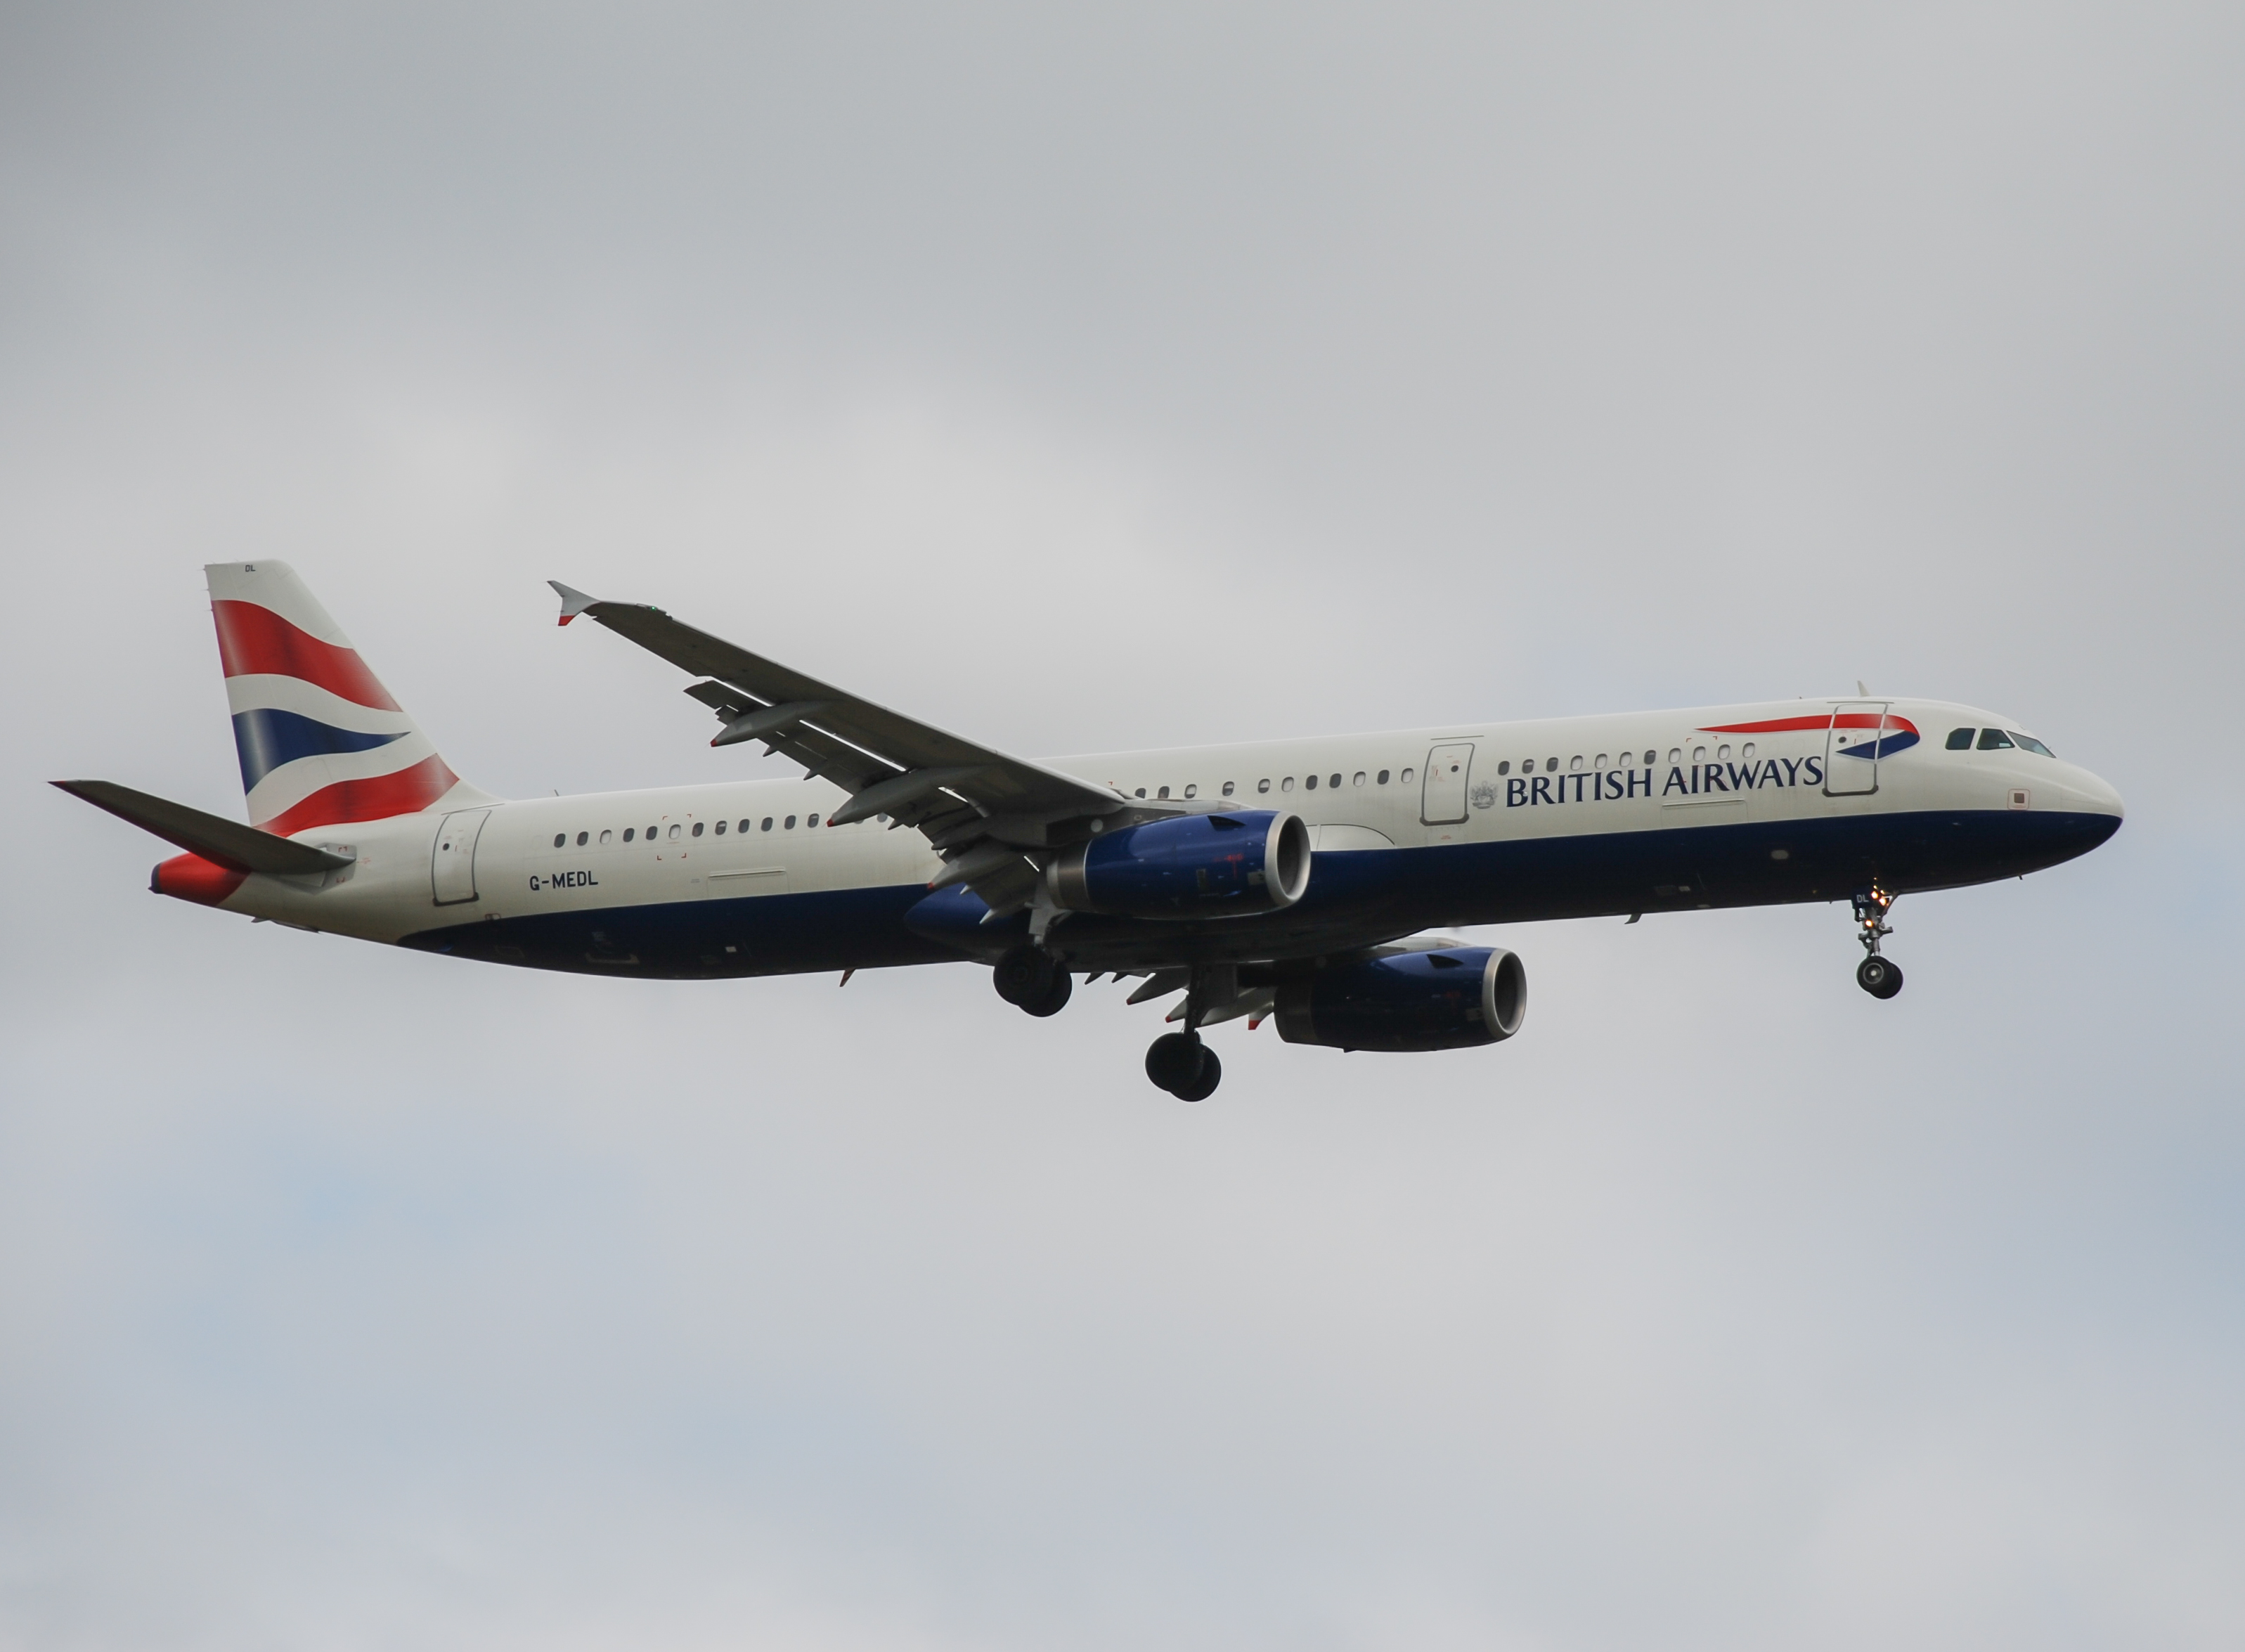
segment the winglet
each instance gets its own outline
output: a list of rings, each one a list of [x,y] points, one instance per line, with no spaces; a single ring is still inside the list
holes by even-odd
[[[547,583],[560,595],[562,604],[558,623],[565,627],[573,619],[596,604],[598,600],[559,581],[548,580]]]

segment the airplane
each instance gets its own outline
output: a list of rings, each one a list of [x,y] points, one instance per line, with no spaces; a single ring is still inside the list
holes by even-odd
[[[1869,695],[1525,722],[1493,723],[1028,761],[935,728],[636,604],[600,601],[556,581],[562,627],[586,616],[691,676],[684,690],[718,719],[713,746],[756,744],[801,767],[804,777],[505,801],[458,778],[287,563],[263,560],[206,568],[250,825],[100,780],[53,783],[184,850],[153,868],[153,892],[275,922],[489,962],[615,977],[714,979],[966,962],[989,968],[998,996],[1038,1017],[1063,1009],[1078,975],[1139,982],[1128,1003],[1175,996],[1144,1067],[1156,1086],[1189,1102],[1213,1094],[1223,1069],[1203,1030],[1244,1018],[1294,1044],[1415,1053],[1500,1044],[1524,1024],[1528,977],[1517,955],[1429,930],[1814,901],[1847,903],[1863,952],[1855,979],[1875,999],[1892,999],[1903,976],[1882,948],[1897,896],[2025,875],[2088,853],[2119,830],[2124,806],[2113,788],[2003,716],[1957,704]]]

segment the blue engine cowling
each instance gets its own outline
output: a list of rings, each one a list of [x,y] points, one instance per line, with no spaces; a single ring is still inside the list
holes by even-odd
[[[1423,1051],[1470,1047],[1498,1042],[1517,1032],[1524,1018],[1527,991],[1524,969],[1516,955],[1502,948],[1464,948],[1391,954],[1325,968],[1306,979],[1283,983],[1276,994],[1275,1019],[1280,1037],[1287,1042],[1374,1051]]]
[[[1125,827],[1065,850],[1046,867],[1047,887],[1056,905],[1075,910],[1156,919],[1198,918],[1265,913],[1292,906],[1307,888],[1312,855],[1308,830],[1298,816],[1284,812],[1247,811],[1182,816]]]

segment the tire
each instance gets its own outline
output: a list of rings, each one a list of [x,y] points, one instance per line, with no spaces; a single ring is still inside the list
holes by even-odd
[[[1054,961],[1036,947],[1024,943],[1008,949],[994,966],[993,984],[1000,998],[1019,1007],[1030,1008],[1053,991]]]
[[[1856,980],[1862,989],[1875,997],[1882,1000],[1890,999],[1899,992],[1902,984],[1902,975],[1898,966],[1882,956],[1875,955],[1865,957],[1856,970]]]
[[[1184,1102],[1196,1103],[1205,1099],[1214,1093],[1221,1080],[1222,1070],[1220,1061],[1213,1050],[1202,1044],[1199,1047],[1200,1058],[1199,1070],[1190,1083],[1177,1087],[1171,1091]]]
[[[1073,976],[1065,969],[1055,969],[1048,986],[1041,996],[1021,1003],[1019,1006],[1033,1016],[1048,1017],[1056,1014],[1068,1004],[1072,996]]]
[[[1148,1049],[1144,1064],[1147,1078],[1158,1088],[1174,1094],[1197,1078],[1199,1072],[1199,1054],[1204,1048],[1197,1039],[1179,1031],[1157,1037]]]

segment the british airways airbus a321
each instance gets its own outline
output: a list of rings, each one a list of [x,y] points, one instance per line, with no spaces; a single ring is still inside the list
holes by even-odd
[[[2022,875],[2084,854],[2115,833],[2124,812],[2115,790],[2001,715],[1935,701],[1859,697],[1198,747],[1029,762],[931,727],[638,605],[596,600],[560,584],[562,625],[585,615],[681,669],[720,726],[713,745],[756,742],[802,767],[806,777],[506,802],[459,779],[287,564],[259,561],[206,569],[251,826],[101,781],[56,784],[187,851],[154,867],[153,891],[261,919],[485,962],[606,976],[705,979],[957,962],[989,966],[999,996],[1036,1016],[1060,1011],[1077,975],[1142,978],[1129,1002],[1180,994],[1144,1064],[1156,1085],[1190,1102],[1214,1092],[1221,1065],[1201,1030],[1240,1017],[1293,1044],[1401,1053],[1490,1045],[1518,1033],[1526,1012],[1526,972],[1513,952],[1426,936],[1430,928],[1809,901],[1847,901],[1864,953],[1855,979],[1874,998],[1892,998],[1903,977],[1881,948],[1896,896]]]

